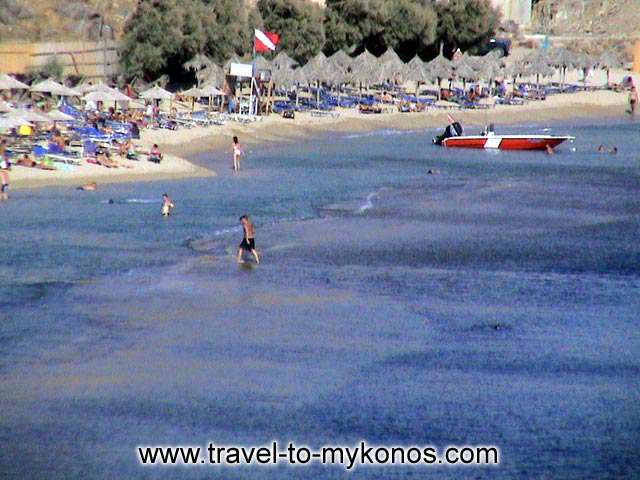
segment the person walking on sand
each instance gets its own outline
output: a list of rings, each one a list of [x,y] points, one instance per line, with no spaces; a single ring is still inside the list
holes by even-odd
[[[172,202],[170,198],[166,192],[162,196],[162,205],[161,212],[162,216],[167,217],[170,215],[171,211],[175,206]]]
[[[233,148],[233,167],[234,171],[238,171],[240,168],[240,158],[242,154],[243,153],[237,136],[234,136],[233,139],[232,150]]]
[[[244,251],[249,251],[254,257],[257,264],[259,264],[260,260],[257,252],[255,246],[255,232],[254,227],[247,215],[242,215],[239,219],[240,223],[243,228],[243,239],[238,249],[237,260],[238,263],[242,263],[242,255]]]

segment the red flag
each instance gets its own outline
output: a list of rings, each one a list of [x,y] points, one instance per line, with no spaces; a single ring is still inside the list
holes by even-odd
[[[274,51],[279,41],[279,34],[272,32],[262,32],[261,30],[255,29],[254,44],[256,53],[262,53],[272,51]]]

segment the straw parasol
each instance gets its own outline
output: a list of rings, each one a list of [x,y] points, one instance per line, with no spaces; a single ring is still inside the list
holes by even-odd
[[[220,96],[224,96],[224,92],[213,85],[209,83],[209,85],[202,86],[199,90],[201,94],[201,96],[212,97]]]
[[[540,57],[534,60],[536,61],[530,63],[522,68],[521,74],[529,76],[536,76],[536,85],[539,90],[540,84],[540,77],[552,77],[555,73],[555,69],[548,64],[542,57]]]
[[[64,113],[59,110],[53,110],[51,111],[46,113],[46,116],[51,120],[55,122],[60,121],[62,122],[67,121],[72,121],[75,119],[72,116]]]
[[[21,109],[15,109],[6,114],[5,118],[20,119],[35,123],[46,123],[51,122],[51,119],[44,115],[31,110]]]
[[[257,55],[255,59],[255,68],[258,70],[270,70],[272,67],[271,63],[263,56],[261,55]]]
[[[153,88],[149,89],[144,92],[140,94],[140,98],[146,99],[165,100],[172,100],[174,95],[170,92],[158,86],[154,86]]]
[[[42,93],[48,93],[52,95],[61,96],[81,96],[81,93],[78,91],[65,86],[51,79],[47,79],[31,86],[30,89],[31,92]]]
[[[33,126],[33,124],[21,117],[0,117],[0,130],[6,130],[11,129],[25,125],[28,126]]]
[[[385,78],[393,78],[396,74],[404,72],[404,63],[397,54],[393,48],[389,48],[377,59],[382,68],[381,69]]]
[[[352,59],[352,65],[351,67],[354,80],[366,85],[370,85],[374,83],[373,79],[375,71],[380,71],[378,60],[376,57],[366,50],[365,50],[359,55]]]
[[[225,75],[224,69],[216,64],[214,62],[208,66],[197,72],[196,73],[196,78],[199,85],[205,83],[213,83],[221,85],[224,81]]]
[[[462,79],[463,83],[463,89],[466,89],[466,82],[470,80],[475,80],[479,77],[476,71],[469,62],[464,61],[457,64],[455,71],[457,77]]]
[[[186,97],[201,98],[199,97],[205,96],[199,88],[193,87],[192,88],[182,92],[181,96]]]
[[[427,64],[428,71],[431,72],[432,77],[437,80],[438,90],[440,87],[442,79],[445,79],[450,77],[452,73],[452,65],[450,61],[444,57],[444,56],[441,52],[439,55],[429,62]],[[438,99],[440,96],[440,92],[438,92]]]
[[[598,59],[597,63],[600,68],[606,70],[607,80],[607,86],[610,82],[610,73],[611,69],[619,68],[623,66],[623,62],[617,54],[611,50],[607,50],[602,53]]]
[[[196,72],[205,68],[215,63],[210,58],[203,54],[198,53],[190,60],[186,62],[182,65],[185,70],[190,71],[194,71]]]
[[[0,74],[0,90],[25,89],[23,90],[29,89],[29,86],[25,84],[6,74]]]
[[[574,53],[564,48],[560,47],[561,48],[556,48],[550,51],[549,55],[550,59],[550,64],[554,66],[559,69],[560,73],[561,81],[561,89],[563,89],[566,76],[567,69],[575,66],[577,59],[577,55]]]
[[[418,96],[419,88],[420,83],[424,81],[428,78],[429,74],[427,70],[426,64],[416,54],[409,62],[405,64],[404,69],[402,73],[405,80],[410,80],[416,82],[416,97]]]
[[[276,70],[283,69],[290,69],[297,65],[296,61],[287,55],[286,51],[280,51],[274,58],[271,63],[272,67]]]
[[[353,60],[347,53],[342,50],[339,50],[328,58],[329,62],[333,64],[336,67],[345,71],[351,67]]]
[[[132,99],[115,89],[110,90],[112,91],[100,90],[96,90],[85,95],[82,99],[86,102],[92,101],[95,102],[116,102],[131,101]]]

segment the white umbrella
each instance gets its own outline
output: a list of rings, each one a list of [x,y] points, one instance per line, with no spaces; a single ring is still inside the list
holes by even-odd
[[[24,89],[29,89],[29,86],[25,84],[6,74],[0,74],[0,90]]]
[[[140,98],[147,99],[170,100],[173,98],[173,94],[170,92],[158,86],[154,86],[154,87],[140,94]]]
[[[74,119],[75,118],[58,110],[52,110],[46,114],[49,118],[50,119],[54,121],[73,121]]]
[[[181,95],[185,97],[193,97],[198,98],[204,96],[205,96],[200,89],[194,87],[192,88],[182,92]]]
[[[224,92],[212,85],[206,85],[197,90],[199,90],[202,96],[211,97],[220,96],[224,96]]]
[[[30,122],[39,123],[46,123],[51,122],[51,119],[44,115],[30,110],[22,109],[14,109],[7,114],[5,118],[23,119]]]
[[[85,102],[91,101],[96,102],[100,101],[103,102],[130,101],[133,99],[114,89],[110,89],[113,91],[105,91],[97,90],[86,94],[83,98]]]
[[[79,96],[82,94],[77,91],[59,83],[51,79],[48,79],[31,86],[30,90],[33,92],[44,93],[49,93],[53,95],[62,96]]]
[[[0,117],[0,130],[4,130],[11,129],[25,125],[28,126],[34,126],[30,122],[20,117],[16,118],[6,117]]]

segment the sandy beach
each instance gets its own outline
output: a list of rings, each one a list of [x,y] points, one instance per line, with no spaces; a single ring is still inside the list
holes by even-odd
[[[486,110],[432,109],[417,113],[406,113],[394,112],[364,115],[353,109],[347,110],[340,109],[336,116],[316,117],[307,112],[297,114],[293,121],[274,114],[246,125],[230,121],[223,125],[170,131],[166,130],[143,130],[137,146],[146,151],[156,142],[166,155],[160,166],[144,161],[117,160],[126,168],[109,169],[89,164],[54,172],[18,167],[14,167],[10,176],[12,188],[30,188],[51,185],[79,185],[85,182],[111,183],[133,181],[150,181],[176,178],[214,176],[215,172],[195,165],[186,159],[203,152],[218,151],[228,148],[233,136],[237,135],[245,147],[254,147],[266,142],[294,142],[321,133],[370,131],[378,129],[396,129],[417,130],[431,128],[440,128],[448,124],[447,115],[452,115],[465,126],[481,126],[486,123],[505,124],[570,120],[580,118],[605,118],[626,115],[628,94],[609,91],[596,91],[551,96],[546,101],[531,101],[521,106],[493,106]]]

